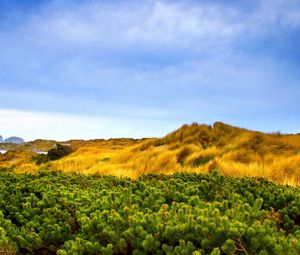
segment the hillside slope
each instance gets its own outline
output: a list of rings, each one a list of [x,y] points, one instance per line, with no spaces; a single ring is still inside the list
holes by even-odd
[[[231,126],[217,121],[213,126],[194,123],[190,125],[184,125],[180,128],[162,138],[150,139],[141,143],[135,147],[120,155],[121,161],[130,168],[138,169],[144,173],[149,172],[166,172],[170,173],[178,171],[199,172],[209,172],[216,168],[225,175],[238,176],[258,176],[265,177],[277,182],[293,184],[300,184],[300,135],[283,135],[278,133],[268,134]]]
[[[75,149],[73,153],[56,161],[51,161],[40,165],[36,165],[31,154],[27,152],[27,159],[21,151],[14,151],[14,158],[8,154],[5,159],[4,155],[0,156],[0,167],[11,167],[18,172],[30,172],[40,169],[60,170],[67,172],[75,172],[85,174],[110,174],[118,176],[128,176],[134,178],[147,173],[162,173],[169,174],[177,172],[192,172],[203,173],[218,169],[222,174],[232,176],[257,176],[264,177],[279,183],[295,185],[300,184],[300,135],[286,135],[278,133],[268,134],[231,126],[217,121],[214,125],[203,125],[195,123],[188,125],[184,125],[180,128],[161,138],[152,138],[139,140],[129,139],[117,139],[84,141],[74,140],[66,142]],[[29,146],[43,146],[43,140],[37,140]],[[44,143],[53,146],[54,141]],[[23,155],[22,161],[18,159]]]

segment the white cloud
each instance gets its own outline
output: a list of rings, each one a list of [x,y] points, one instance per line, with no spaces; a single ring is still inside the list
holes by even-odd
[[[93,47],[102,46],[110,47],[116,45],[128,46],[143,43],[155,45],[167,45],[173,47],[184,47],[212,45],[216,46],[237,39],[254,26],[258,34],[261,29],[276,27],[278,23],[282,25],[299,25],[300,19],[299,1],[295,0],[265,0],[259,2],[258,7],[255,11],[246,12],[230,5],[213,3],[197,2],[198,3],[188,1],[180,2],[153,1],[116,3],[111,4],[89,1],[76,5],[66,6],[54,4],[53,6],[45,5],[45,9],[41,12],[27,20],[24,27],[30,29],[32,33],[37,33],[40,37],[36,43],[52,44],[65,42],[67,47],[77,45],[89,45]]]
[[[300,23],[300,4],[299,0],[265,0],[261,2],[260,7],[254,17],[259,21],[259,25],[264,24],[268,26],[280,25],[291,28],[299,27]]]
[[[242,18],[238,10],[234,10],[221,5],[181,2],[150,1],[121,4],[111,4],[88,1],[77,5],[70,5],[63,6],[55,4],[45,5],[43,11],[32,16],[27,19],[16,32],[22,33],[28,43],[42,47],[55,47],[66,49],[89,47],[96,49],[112,49],[116,51],[130,48],[143,47],[147,45],[153,47],[165,47],[194,50],[191,47],[197,50],[221,47],[225,43],[232,40],[241,29],[241,23],[236,21]]]
[[[39,138],[50,139],[54,139],[59,141],[71,139],[85,139],[129,137],[137,138],[162,136],[171,131],[179,126],[179,123],[172,121],[153,121],[145,119],[116,118],[100,117],[92,117],[80,115],[64,114],[58,114],[43,112],[24,111],[8,109],[0,109],[0,134],[4,137],[15,136],[19,136],[28,141]]]
[[[88,47],[95,49],[105,50],[109,49],[120,52],[130,49],[138,50],[147,46],[156,47],[165,47],[176,49],[188,50],[192,52],[203,52],[208,50],[212,53],[234,47],[235,41],[245,37],[254,36],[263,33],[270,33],[273,29],[278,30],[278,25],[285,26],[286,30],[291,26],[300,26],[300,15],[299,0],[264,0],[258,2],[254,11],[245,12],[238,7],[228,4],[221,4],[216,2],[172,1],[140,1],[113,3],[102,3],[98,1],[84,1],[80,3],[73,4],[54,1],[44,5],[39,12],[25,17],[22,23],[18,25],[14,31],[8,31],[8,35],[20,36],[24,39],[23,43],[28,43],[32,46],[47,47],[57,50],[69,50]]]

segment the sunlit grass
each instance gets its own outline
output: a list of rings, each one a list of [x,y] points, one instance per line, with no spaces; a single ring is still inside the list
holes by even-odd
[[[76,150],[66,157],[38,166],[32,161],[32,153],[26,152],[11,152],[0,156],[0,167],[14,167],[16,172],[33,172],[39,169],[60,170],[66,172],[74,172],[87,175],[96,174],[115,175],[119,177],[126,177],[137,178],[142,175],[150,173],[158,173],[171,174],[177,172],[195,172],[200,173],[209,172],[217,168],[223,175],[233,176],[264,177],[281,184],[300,185],[300,135],[266,134],[233,127],[217,122],[214,126],[200,125],[196,124],[186,125],[164,137],[142,140],[138,142],[129,139],[85,142],[77,141],[73,142]]]

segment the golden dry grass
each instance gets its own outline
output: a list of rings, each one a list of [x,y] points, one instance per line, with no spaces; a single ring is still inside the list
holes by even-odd
[[[41,168],[54,169],[69,172],[75,172],[83,174],[110,174],[118,176],[128,176],[132,178],[136,178],[141,175],[151,173],[161,173],[170,174],[176,172],[207,172],[217,169],[224,175],[235,176],[264,177],[281,184],[300,185],[300,135],[267,134],[230,126],[222,123],[216,123],[212,126],[195,124],[186,125],[162,138],[156,138],[139,140],[127,139],[119,139],[87,141],[71,141],[72,146],[76,148],[73,153],[61,159],[37,167],[31,160],[32,155],[27,152],[20,153],[18,158],[15,153],[0,156],[0,166],[14,166],[17,172],[31,172]],[[38,146],[42,146],[40,140]]]

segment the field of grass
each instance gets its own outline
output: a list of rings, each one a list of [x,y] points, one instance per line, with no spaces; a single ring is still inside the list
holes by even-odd
[[[57,160],[37,165],[33,159],[35,154],[29,148],[48,150],[55,145],[56,141],[48,141],[38,140],[22,146],[18,147],[16,151],[12,151],[0,156],[0,167],[13,169],[17,173],[31,173],[40,169],[59,170],[66,172],[72,172],[84,174],[110,174],[121,177],[127,176],[135,179],[144,174],[153,173],[173,174],[177,172],[200,173],[210,172],[215,169],[226,176],[264,177],[281,184],[300,185],[300,134],[286,135],[278,133],[268,134],[257,132],[231,126],[217,122],[213,126],[194,124],[184,126],[162,138],[152,138],[139,140],[129,139],[117,139],[84,141],[74,140],[65,142],[73,148],[74,152],[69,155]]]
[[[73,255],[122,254],[175,254],[197,255],[201,254],[274,255],[300,255],[300,188],[276,185],[262,178],[239,178],[225,177],[214,171],[210,174],[196,174],[152,175],[142,176],[135,180],[110,176],[89,175],[85,176],[52,171],[44,171],[33,174],[16,174],[9,172],[0,172],[0,254],[12,255],[17,254]]]

